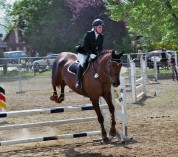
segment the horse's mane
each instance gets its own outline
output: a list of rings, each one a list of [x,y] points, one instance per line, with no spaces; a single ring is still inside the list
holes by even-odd
[[[103,51],[98,54],[101,55],[112,53],[113,50],[103,50]]]
[[[121,53],[117,53],[117,51],[113,50],[103,50],[103,51],[99,53],[99,56],[103,57],[103,56],[108,58],[108,57],[112,59],[112,61],[115,61],[119,63],[121,62],[121,59],[120,59],[122,56],[124,52],[124,49]]]

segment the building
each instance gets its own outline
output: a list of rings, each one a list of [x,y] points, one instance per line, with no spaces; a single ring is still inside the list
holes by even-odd
[[[11,30],[6,36],[4,39],[5,42],[7,46],[7,51],[9,51],[22,50],[26,52],[27,50],[26,43],[23,37],[18,28],[14,28],[16,29]]]

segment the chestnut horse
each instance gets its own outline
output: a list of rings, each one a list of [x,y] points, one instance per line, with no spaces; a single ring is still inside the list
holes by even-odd
[[[51,100],[56,102],[57,103],[61,103],[64,99],[64,89],[66,85],[78,94],[83,95],[90,98],[91,101],[98,118],[98,122],[100,123],[103,143],[107,143],[106,144],[110,143],[111,139],[107,137],[107,135],[106,131],[104,127],[104,119],[99,106],[99,97],[102,96],[106,101],[108,105],[111,116],[111,127],[109,133],[110,137],[119,136],[118,132],[117,132],[115,127],[116,123],[115,118],[115,113],[114,115],[115,110],[114,106],[112,102],[111,85],[115,86],[113,87],[118,87],[120,84],[120,72],[122,65],[121,59],[120,59],[124,52],[117,54],[116,55],[114,50],[105,50],[98,55],[96,59],[90,62],[89,66],[83,75],[83,80],[82,89],[78,89],[75,87],[76,81],[76,74],[73,73],[69,71],[69,67],[75,62],[76,62],[77,58],[76,54],[68,52],[63,52],[59,54],[59,55],[54,62],[52,72],[52,78],[53,94],[50,98]],[[61,92],[59,98],[57,92],[56,87],[61,87]],[[95,76],[97,73],[98,77]]]

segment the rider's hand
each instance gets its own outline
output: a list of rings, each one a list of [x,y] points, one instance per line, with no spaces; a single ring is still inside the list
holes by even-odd
[[[93,59],[97,58],[96,57],[96,55],[94,54],[90,54],[90,58]]]

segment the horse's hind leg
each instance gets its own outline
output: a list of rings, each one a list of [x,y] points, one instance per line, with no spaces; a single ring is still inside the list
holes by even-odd
[[[57,100],[58,96],[56,88],[56,87],[53,83],[52,87],[53,85],[53,94],[50,98],[50,100],[55,101]]]
[[[99,98],[95,99],[90,99],[92,103],[98,118],[98,122],[100,123],[101,129],[102,139],[104,144],[109,144],[110,142],[107,136],[107,135],[104,125],[104,118],[101,112],[99,105]]]
[[[64,92],[65,86],[66,85],[65,81],[62,81],[61,86],[61,91],[60,96],[54,101],[57,103],[62,103],[60,102],[64,101],[64,96],[65,96]]]

